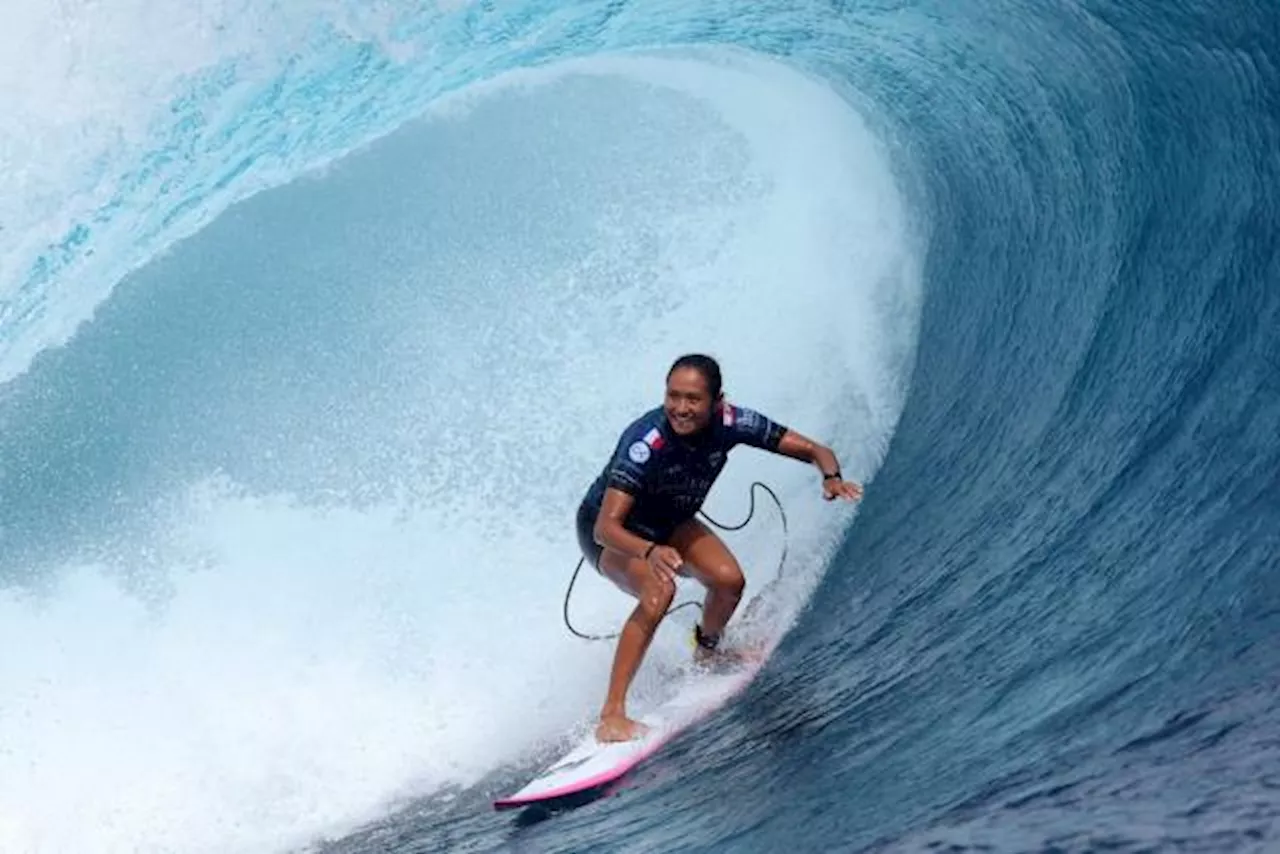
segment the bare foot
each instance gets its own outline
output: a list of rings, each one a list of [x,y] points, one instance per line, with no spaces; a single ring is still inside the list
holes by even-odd
[[[647,725],[630,719],[622,715],[602,715],[596,731],[597,740],[604,743],[629,741],[643,736],[650,730]]]

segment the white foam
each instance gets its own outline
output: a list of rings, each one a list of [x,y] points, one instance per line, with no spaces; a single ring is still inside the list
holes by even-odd
[[[663,222],[638,221],[648,209],[613,211],[600,223],[601,255],[564,258],[556,274],[541,282],[491,282],[488,340],[518,342],[528,360],[505,362],[520,419],[494,418],[455,448],[445,436],[436,475],[453,487],[444,503],[393,503],[362,509],[319,509],[279,496],[251,496],[220,480],[200,483],[150,533],[168,581],[145,598],[126,593],[101,567],[81,566],[42,604],[0,593],[0,649],[24,651],[0,658],[0,846],[47,851],[260,851],[277,849],[372,816],[396,795],[473,781],[591,717],[602,696],[612,648],[575,641],[559,623],[560,596],[573,562],[572,501],[602,463],[623,424],[598,413],[638,412],[657,403],[663,372],[677,350],[708,350],[723,359],[731,397],[838,446],[850,477],[869,477],[901,406],[904,377],[885,373],[886,355],[914,336],[914,315],[886,317],[877,308],[886,289],[912,307],[919,294],[914,250],[888,164],[857,116],[824,85],[781,66],[738,55],[719,58],[599,58],[509,80],[515,85],[554,86],[569,73],[625,77],[705,100],[749,150],[732,204],[686,199],[675,187]],[[820,559],[850,519],[849,510],[822,503],[813,473],[798,463],[739,451],[707,509],[733,522],[745,509],[745,485],[759,476],[778,487],[792,517],[794,562],[785,621],[820,575]],[[615,292],[575,297],[582,322],[608,320],[622,337],[585,327],[565,337],[535,335],[564,305],[545,297],[596,275],[623,251],[659,272],[660,302],[649,284],[627,280]],[[574,602],[575,620],[590,630],[615,630],[631,605],[625,598],[588,573]],[[776,530],[767,523],[729,540],[741,549],[756,588],[776,553]],[[488,381],[462,354],[424,386],[424,396]],[[666,630],[653,648],[650,667],[684,655],[683,639]],[[433,318],[441,334],[464,345],[473,331],[458,317]],[[541,156],[608,158],[607,151],[564,151]],[[672,138],[672,158],[684,158],[695,141]],[[448,120],[467,121],[467,105],[455,101]],[[499,489],[513,474],[529,489]],[[483,97],[505,92],[500,80]]]

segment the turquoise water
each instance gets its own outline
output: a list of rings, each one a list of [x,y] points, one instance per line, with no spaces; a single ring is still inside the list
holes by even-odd
[[[1085,4],[512,4],[203,6],[193,12],[139,2],[108,17],[94,5],[23,8],[4,44],[0,226],[0,722],[0,848],[18,850],[286,851],[326,841],[330,851],[539,850],[1095,850],[1263,850],[1276,843],[1277,421],[1277,18],[1270,8]],[[719,355],[729,396],[832,444],[868,493],[857,513],[826,505],[804,467],[751,453],[734,460],[707,507],[716,518],[740,518],[754,478],[777,487],[791,522],[788,563],[770,615],[780,651],[743,700],[678,742],[617,797],[531,824],[487,809],[597,710],[612,650],[568,636],[558,612],[574,553],[572,509],[625,423],[656,400],[669,359],[690,348]],[[758,590],[774,575],[779,520],[766,513],[732,541]],[[614,630],[628,602],[587,579],[574,596],[576,623]],[[687,655],[674,617],[636,687],[641,699],[661,696],[664,674]]]

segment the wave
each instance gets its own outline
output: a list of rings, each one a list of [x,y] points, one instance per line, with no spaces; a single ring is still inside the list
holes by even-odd
[[[376,813],[390,798],[468,783],[553,741],[591,715],[606,677],[609,649],[581,646],[558,625],[555,606],[576,556],[566,519],[631,414],[651,405],[674,349],[712,349],[726,366],[729,394],[813,432],[848,442],[847,471],[869,475],[879,460],[905,392],[919,295],[915,234],[883,151],[856,112],[818,80],[741,53],[689,52],[595,58],[502,77],[440,103],[427,117],[321,171],[237,205],[124,281],[66,347],[49,352],[7,386],[5,456],[26,463],[4,482],[10,592],[0,597],[6,641],[30,652],[4,665],[3,680],[19,699],[0,727],[6,742],[20,745],[1,778],[19,846],[252,850],[294,844]],[[826,511],[800,465],[760,459],[718,484],[709,511],[739,513],[749,481],[764,471],[792,506],[792,552],[806,569],[787,575],[794,614],[849,515]],[[613,626],[626,601],[598,583],[574,600],[579,620]],[[747,552],[777,549],[775,523],[740,539]],[[684,657],[674,631],[652,653],[656,668]],[[80,821],[61,820],[75,802]]]

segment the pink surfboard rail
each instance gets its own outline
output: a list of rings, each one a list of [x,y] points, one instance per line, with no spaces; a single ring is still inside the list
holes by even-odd
[[[634,741],[603,745],[590,736],[514,794],[495,800],[492,806],[498,811],[539,805],[548,806],[557,801],[591,792],[612,783],[655,754],[676,735],[706,718],[722,707],[749,684],[764,664],[763,656],[759,661],[727,673],[698,675],[689,679],[676,694],[639,719],[651,727],[649,733]],[[557,777],[564,778],[551,785],[547,784]]]
[[[561,786],[523,797],[516,795],[494,801],[494,807],[499,810],[523,807],[542,802],[552,801],[593,790],[619,779],[636,766],[653,755],[674,735],[676,731],[670,731],[660,738],[652,740],[643,750],[635,752],[630,758],[593,775],[581,778],[573,782]]]

